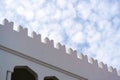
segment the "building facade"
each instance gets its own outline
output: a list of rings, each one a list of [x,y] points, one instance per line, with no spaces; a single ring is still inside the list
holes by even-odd
[[[76,54],[78,53],[74,50],[70,49],[66,50],[65,46],[58,43],[55,47],[53,40],[49,40],[48,38],[45,38],[44,42],[41,41],[41,35],[34,32],[31,35],[33,36],[28,36],[28,30],[20,26],[18,26],[17,30],[13,30],[14,26],[13,22],[9,22],[6,18],[3,23],[4,24],[0,24],[0,80],[120,80],[120,73],[117,72],[116,69],[112,68],[113,67],[108,68],[107,65],[102,63],[103,62],[98,63],[98,61],[91,58],[88,61],[88,57],[86,55],[80,54]]]

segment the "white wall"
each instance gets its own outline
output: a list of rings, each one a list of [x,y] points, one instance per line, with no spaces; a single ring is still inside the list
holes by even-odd
[[[47,76],[55,76],[60,80],[78,80],[74,78],[69,76],[57,71],[51,69],[47,67],[43,66],[39,64],[37,64],[33,62],[27,60],[17,56],[9,53],[2,50],[0,50],[0,63],[3,65],[0,65],[0,80],[6,80],[6,75],[8,70],[9,71],[13,72],[14,71],[14,67],[17,66],[27,66],[31,68],[32,70],[36,72],[38,76],[38,80],[44,80],[44,77]]]
[[[57,48],[56,48],[52,45],[54,45],[53,41],[46,38],[46,43],[41,42],[41,36],[34,33],[33,34],[33,38],[27,36],[28,34],[27,29],[23,29],[22,27],[17,27],[19,28],[18,31],[14,31],[13,28],[13,23],[6,20],[5,20],[3,25],[0,25],[0,47],[2,50],[4,46],[5,47],[12,50],[17,51],[16,54],[18,54],[17,52],[23,53],[22,54],[36,59],[40,61],[42,61],[51,65],[57,67],[57,71],[55,71],[51,69],[47,71],[47,69],[42,67],[41,66],[40,71],[41,69],[45,71],[46,72],[53,72],[56,76],[56,72],[58,77],[60,80],[74,80],[74,78],[71,78],[74,77],[81,77],[85,78],[89,80],[120,80],[120,76],[118,76],[116,69],[111,68],[111,72],[108,71],[107,65],[103,64],[102,62],[100,66],[99,67],[97,60],[91,59],[91,62],[93,63],[88,63],[88,59],[87,56],[83,55],[82,54],[82,59],[78,58],[77,53],[75,50],[74,52],[71,48],[69,54],[66,52],[66,48],[60,44],[59,43]],[[35,66],[39,65],[32,62],[27,60],[28,61],[23,61],[23,59],[19,59],[19,57],[16,57],[14,55],[10,56],[11,57],[15,57],[10,59],[9,60],[9,56],[7,55],[11,55],[9,51],[7,52],[9,53],[4,52],[0,52],[0,57],[3,57],[1,58],[0,58],[2,69],[4,65],[9,67],[4,68],[6,69],[10,68],[12,65],[12,69],[15,65],[24,65],[23,62],[29,66],[31,67],[29,68],[33,67],[32,69],[39,69],[38,67],[35,67]],[[63,72],[62,71],[58,72],[60,70],[58,70],[59,68],[63,70]],[[5,60],[3,59],[7,59],[9,61],[4,62]],[[2,63],[9,63],[9,64],[5,64],[3,65]],[[69,78],[70,74],[73,77],[70,77]],[[42,74],[39,74],[42,76],[43,72]],[[66,74],[62,74],[64,73],[66,73]],[[68,74],[67,76],[65,75]],[[7,65],[11,65],[9,66]],[[38,66],[40,67],[40,65]],[[34,70],[36,71],[38,70]],[[39,71],[38,73],[40,73]],[[2,80],[1,78],[0,80]],[[34,66],[33,65],[34,63]]]

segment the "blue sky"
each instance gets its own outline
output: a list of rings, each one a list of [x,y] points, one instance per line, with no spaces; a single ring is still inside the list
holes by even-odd
[[[6,18],[11,21],[15,22],[15,26],[20,24],[24,27],[29,29],[29,31],[34,31],[42,35],[43,39],[45,37],[49,37],[49,38],[54,40],[56,44],[58,42],[59,42],[78,51],[78,53],[82,53],[103,62],[109,66],[112,66],[117,69],[120,70],[120,0],[0,0],[0,23],[2,23],[3,19]]]

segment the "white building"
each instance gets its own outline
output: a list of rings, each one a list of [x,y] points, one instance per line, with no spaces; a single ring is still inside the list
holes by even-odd
[[[45,42],[41,42],[41,35],[37,35],[34,31],[33,33],[33,37],[29,37],[28,34],[27,29],[23,29],[23,28],[19,26],[18,29],[19,30],[13,30],[13,22],[10,22],[6,19],[5,19],[3,24],[0,24],[0,80],[120,80],[120,73],[119,75],[115,68],[114,70],[112,67],[108,68],[107,65],[102,63],[102,62],[98,64],[97,60],[94,60],[92,57],[88,63],[88,59],[86,55],[77,55],[77,52],[72,50],[71,47],[67,52],[65,46],[58,43],[56,47],[54,47],[54,45],[53,40],[49,40],[48,38],[45,38]]]

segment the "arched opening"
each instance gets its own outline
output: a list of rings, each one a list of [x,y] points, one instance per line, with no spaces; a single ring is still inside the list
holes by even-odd
[[[60,80],[55,76],[47,76],[43,78],[45,79],[43,80]]]
[[[18,66],[14,68],[14,72],[12,74],[11,80],[37,80],[37,74],[33,71],[31,71],[33,70],[26,66]]]

